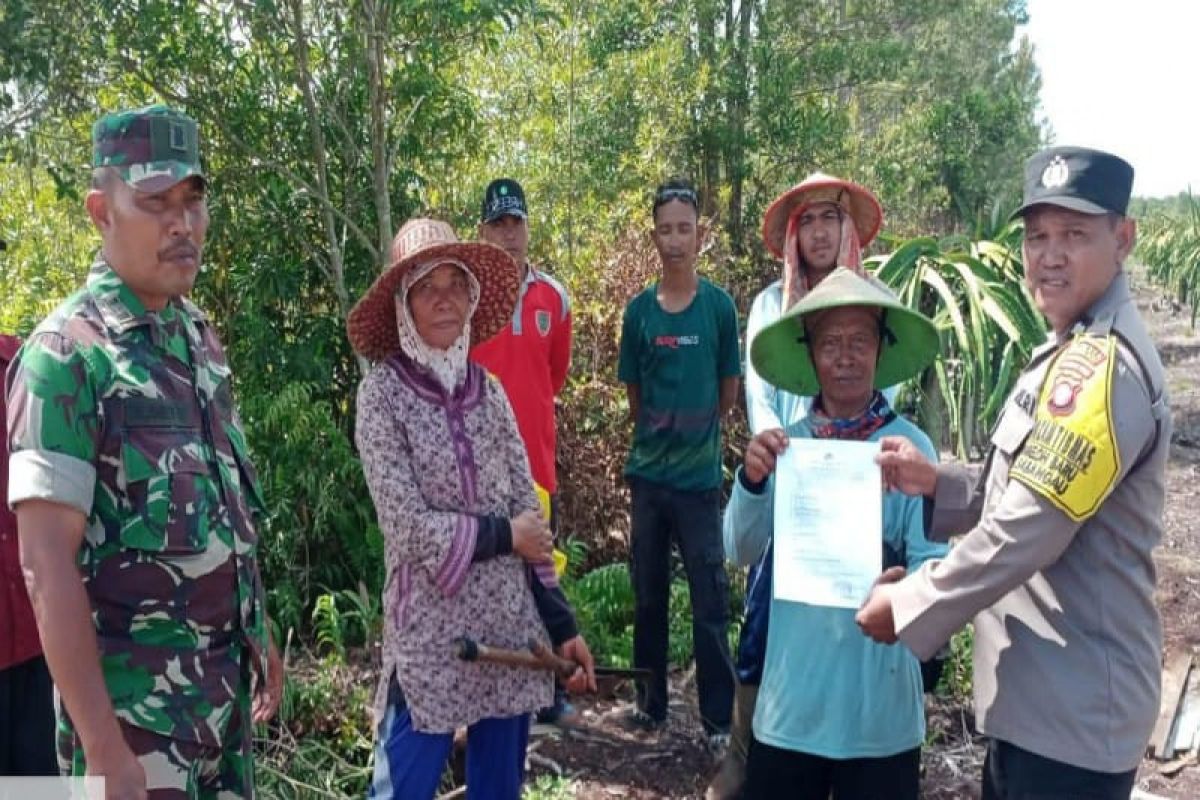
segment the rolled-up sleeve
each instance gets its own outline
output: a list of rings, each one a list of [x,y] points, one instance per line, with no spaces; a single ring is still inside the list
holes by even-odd
[[[90,515],[94,498],[96,471],[95,462],[101,426],[101,409],[90,365],[72,340],[56,333],[40,333],[26,343],[8,370],[6,383],[8,443],[10,455],[7,503],[14,509],[24,500],[39,499],[62,504]]]

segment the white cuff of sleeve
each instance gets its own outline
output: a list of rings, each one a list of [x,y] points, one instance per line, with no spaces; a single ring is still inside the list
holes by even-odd
[[[96,472],[94,465],[75,457],[50,451],[23,450],[11,454],[9,464],[8,506],[13,509],[22,501],[32,499],[41,499],[73,507],[86,515],[90,515],[93,503]]]

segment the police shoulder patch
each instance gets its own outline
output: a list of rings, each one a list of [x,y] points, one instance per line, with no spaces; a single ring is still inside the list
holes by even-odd
[[[1044,497],[1078,523],[1091,516],[1111,491],[1120,469],[1120,457],[1112,422],[1112,381],[1116,355],[1115,337],[1084,334],[1078,336],[1056,356],[1048,371],[1037,406],[1034,427],[1010,470],[1010,476]]]

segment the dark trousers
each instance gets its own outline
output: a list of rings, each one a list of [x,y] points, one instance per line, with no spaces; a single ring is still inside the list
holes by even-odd
[[[632,477],[631,574],[635,601],[634,666],[653,670],[654,678],[637,686],[639,708],[656,720],[664,720],[668,711],[667,668],[672,541],[678,545],[688,581],[693,620],[693,639],[700,713],[706,733],[728,732],[734,689],[734,675],[728,640],[729,612],[729,589],[720,530],[719,490],[682,491]]]
[[[554,699],[551,705],[538,711],[536,716],[538,722],[552,722],[558,718],[559,714],[568,700],[568,694],[561,678],[556,675],[554,683]],[[558,538],[559,506],[558,493],[549,496],[550,513],[549,524],[552,535],[557,544]]]
[[[1003,741],[992,739],[989,743],[983,770],[982,800],[1129,800],[1136,777],[1136,769],[1120,773],[1108,773],[1089,770],[1040,756]]]
[[[787,798],[791,800],[828,800],[832,794],[832,800],[917,800],[919,793],[920,747],[889,756],[877,758],[833,759],[774,747],[752,739],[747,764],[747,775],[742,797],[747,800]]]
[[[0,776],[53,776],[59,774],[55,752],[55,718],[52,683],[45,660],[42,656],[38,656],[0,671]]]

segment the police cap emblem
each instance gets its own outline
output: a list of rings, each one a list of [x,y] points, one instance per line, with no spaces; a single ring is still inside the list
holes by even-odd
[[[1044,170],[1041,177],[1041,182],[1044,187],[1049,188],[1058,188],[1067,184],[1069,177],[1069,171],[1066,161],[1060,156],[1054,158],[1051,162]]]

